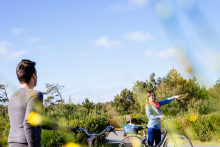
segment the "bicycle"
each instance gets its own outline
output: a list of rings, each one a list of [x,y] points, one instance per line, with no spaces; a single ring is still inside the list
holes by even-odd
[[[164,134],[163,137],[158,145],[153,147],[162,147],[160,146],[167,147],[193,147],[193,146],[190,140],[185,136],[180,134],[170,133],[169,132],[170,136],[166,138],[168,131],[167,121],[170,121],[172,119],[167,119],[169,120],[166,120],[166,129]],[[120,143],[118,147],[145,147],[149,146],[148,142],[144,129],[146,129],[149,127],[145,126],[133,126],[132,128],[137,134],[139,130],[140,131],[143,131],[144,137],[144,139],[142,139],[136,136],[129,136],[123,139],[121,143]]]
[[[109,126],[100,133],[98,134],[95,133],[91,134],[84,128],[79,128],[77,125],[76,127],[73,134],[76,133],[74,134],[78,133],[76,131],[80,130],[84,130],[88,136],[90,136],[92,137],[88,138],[87,142],[88,142],[89,147],[92,147],[92,143],[93,139],[97,136],[101,136],[102,135],[106,132],[113,132],[118,136],[114,129],[114,127],[113,127],[109,125]]]

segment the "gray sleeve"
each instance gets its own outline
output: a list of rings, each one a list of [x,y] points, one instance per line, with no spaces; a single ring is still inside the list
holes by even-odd
[[[59,130],[59,125],[58,124],[47,121],[44,121],[43,119],[42,128],[42,129],[49,130]]]
[[[37,94],[33,94],[35,95],[31,95],[28,100],[26,110],[25,118],[23,123],[24,129],[26,136],[26,137],[28,144],[29,147],[39,147],[38,142],[38,135],[37,126],[33,126],[28,123],[27,119],[29,114],[34,111],[34,112],[38,112],[37,113],[42,115],[41,111],[40,113],[38,109],[38,108],[42,109],[40,108],[44,106],[40,106],[43,105],[41,101],[41,95]]]

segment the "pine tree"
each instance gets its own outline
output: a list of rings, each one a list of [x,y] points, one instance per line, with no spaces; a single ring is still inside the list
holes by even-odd
[[[114,107],[116,107],[118,112],[121,114],[128,114],[132,112],[133,111],[133,107],[132,107],[135,103],[135,99],[133,97],[133,92],[132,92],[129,90],[125,88],[125,89],[121,91],[120,95],[117,94],[114,99],[115,100],[111,101],[111,105]]]
[[[90,102],[88,98],[86,98],[84,103],[83,101],[82,103],[82,107],[86,109],[87,109],[88,114],[93,108],[94,110],[95,106],[93,102]]]
[[[0,84],[0,103],[6,105],[7,105],[9,101],[8,94],[6,90],[6,89],[9,85],[8,84],[4,85],[5,84]]]
[[[45,102],[51,104],[55,104],[59,103],[63,104],[64,103],[64,99],[62,98],[62,94],[61,90],[66,86],[62,86],[58,84],[56,84],[56,85],[47,83],[45,84],[47,89],[47,91],[43,94],[48,95],[47,99],[45,99]]]

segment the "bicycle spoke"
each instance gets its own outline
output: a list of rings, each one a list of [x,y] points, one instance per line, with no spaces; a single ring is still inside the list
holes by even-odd
[[[121,143],[121,146],[119,147],[144,147],[144,145],[142,143],[141,139],[137,137],[129,137],[125,138]]]
[[[166,145],[166,147],[192,147],[192,145],[190,141],[185,136],[181,135],[175,135],[175,136],[169,139]]]

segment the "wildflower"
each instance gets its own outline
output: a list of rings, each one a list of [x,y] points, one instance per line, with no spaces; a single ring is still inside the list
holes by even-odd
[[[194,113],[192,114],[188,117],[187,118],[188,121],[191,122],[195,122],[196,121],[198,117],[198,113]]]

